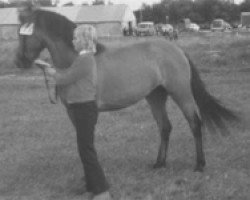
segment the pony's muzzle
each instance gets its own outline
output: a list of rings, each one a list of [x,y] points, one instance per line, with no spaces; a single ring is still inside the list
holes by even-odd
[[[32,62],[27,59],[23,58],[22,58],[18,55],[17,54],[14,60],[14,63],[17,68],[22,69],[28,69],[32,67]]]

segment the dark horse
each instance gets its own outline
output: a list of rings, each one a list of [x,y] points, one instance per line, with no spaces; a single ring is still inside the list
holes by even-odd
[[[145,98],[151,109],[160,131],[161,141],[156,162],[154,166],[156,168],[165,166],[170,134],[172,127],[167,114],[165,104],[170,95],[183,113],[188,122],[194,137],[197,155],[197,161],[195,170],[202,171],[205,165],[205,159],[202,142],[202,126],[225,128],[225,123],[237,119],[236,115],[211,95],[207,91],[196,69],[188,56],[179,48],[173,44],[163,39],[154,39],[142,42],[138,42],[122,47],[107,47],[98,43],[95,58],[97,65],[97,100],[99,111],[108,111],[125,108]],[[74,55],[77,55],[72,45],[73,33],[76,25],[61,15],[48,11],[36,9],[29,12],[26,16],[26,20],[21,20],[19,36],[19,45],[16,57],[16,64],[22,68],[29,68],[43,49],[47,48],[51,55],[54,66],[59,69],[66,68],[72,64]],[[29,31],[24,31],[25,27],[28,27]]]

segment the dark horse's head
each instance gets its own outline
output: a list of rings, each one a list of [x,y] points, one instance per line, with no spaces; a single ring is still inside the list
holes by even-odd
[[[39,55],[43,49],[47,47],[46,41],[46,37],[53,38],[53,41],[59,40],[65,43],[73,49],[72,38],[73,40],[73,30],[75,29],[76,25],[65,17],[56,13],[48,11],[33,8],[32,6],[28,5],[29,6],[22,7],[18,9],[19,15],[20,26],[18,30],[18,36],[19,42],[16,54],[15,62],[18,68],[23,68],[27,68],[26,69],[31,67],[33,62]]]

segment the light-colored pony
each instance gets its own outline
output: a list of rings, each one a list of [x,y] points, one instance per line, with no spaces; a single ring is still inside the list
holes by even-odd
[[[154,39],[140,42],[122,47],[106,47],[100,44],[97,45],[97,52],[95,56],[98,70],[98,83],[97,100],[99,111],[110,111],[124,108],[146,98],[160,131],[161,141],[156,162],[154,166],[156,168],[165,166],[170,133],[172,128],[166,110],[165,104],[169,95],[171,96],[183,113],[188,122],[194,136],[197,155],[197,161],[195,170],[202,171],[205,165],[205,158],[202,145],[202,125],[215,126],[224,129],[224,122],[236,119],[235,115],[212,96],[208,93],[203,84],[196,69],[188,57],[180,48],[169,42],[163,39]],[[16,64],[20,67],[25,68],[30,67],[33,62],[44,48],[47,48],[51,55],[55,68],[66,68],[70,66],[76,54],[72,44],[74,24],[61,15],[52,12],[41,10],[32,10],[26,15],[26,19],[21,21],[21,25],[19,37],[19,45],[16,58]],[[23,28],[24,26],[30,27],[26,34]]]

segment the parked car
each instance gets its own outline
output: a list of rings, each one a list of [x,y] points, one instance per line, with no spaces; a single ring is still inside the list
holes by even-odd
[[[170,24],[156,24],[155,27],[156,31],[158,35],[165,35],[169,34],[173,32],[173,26]]]
[[[224,31],[232,29],[231,25],[222,19],[215,19],[211,24],[211,31]]]
[[[172,25],[170,24],[163,24],[161,28],[162,30],[163,35],[165,33],[172,33],[173,31],[174,30]]]
[[[159,35],[162,33],[162,29],[161,28],[163,24],[159,23],[160,24],[155,24],[155,26],[156,34]]]
[[[149,21],[145,22],[142,22],[137,25],[137,27],[136,32],[137,36],[149,35],[153,36],[151,35],[155,35],[156,32],[155,27],[153,22]]]
[[[194,23],[190,23],[187,28],[187,30],[192,31],[198,32],[200,30],[200,26]]]
[[[200,28],[201,29],[206,30],[210,30],[210,23],[202,23],[204,24],[199,24]]]

